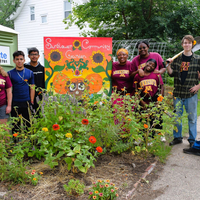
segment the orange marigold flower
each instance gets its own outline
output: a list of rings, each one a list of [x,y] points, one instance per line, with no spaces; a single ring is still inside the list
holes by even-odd
[[[42,92],[41,91],[37,94],[40,95]]]
[[[135,92],[135,94],[138,94],[138,92]]]
[[[135,81],[134,81],[135,84],[139,82]]]
[[[96,138],[94,136],[90,136],[89,138],[89,142],[93,144],[97,143],[96,142]]]
[[[88,119],[84,119],[80,122],[82,122],[82,124],[87,125],[89,124],[89,120]]]
[[[120,89],[123,91],[126,89],[122,88]]]
[[[61,129],[60,128],[58,124],[54,124],[52,127],[54,131]]]
[[[99,146],[96,148],[97,152],[102,153],[103,151],[103,149]]]
[[[18,136],[18,133],[14,133],[13,136],[16,137]]]
[[[131,93],[127,93],[126,96],[129,96],[130,94]]]
[[[95,105],[99,102],[97,101],[95,101],[94,104]]]
[[[35,181],[38,179],[34,178],[32,179]]]
[[[158,135],[162,135],[162,133],[158,133]]]
[[[162,95],[158,97],[157,100],[158,101],[162,102],[162,101],[164,98]]]
[[[137,89],[142,90],[144,88],[139,88]]]
[[[130,117],[129,119],[128,117],[128,121],[131,121]]]
[[[146,124],[144,124],[144,128],[148,128],[148,125]]]
[[[145,88],[144,93],[148,93],[148,92]]]

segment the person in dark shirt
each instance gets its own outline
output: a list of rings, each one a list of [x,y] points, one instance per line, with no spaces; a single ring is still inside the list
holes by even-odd
[[[35,87],[36,85],[35,92],[35,96],[34,101],[33,108],[35,112],[38,112],[38,106],[39,108],[38,101],[35,99],[42,100],[42,97],[43,89],[45,89],[45,77],[44,66],[43,66],[38,62],[39,56],[40,58],[39,51],[37,48],[33,47],[34,48],[29,49],[28,54],[29,59],[30,57],[30,62],[24,65],[26,68],[31,70],[32,72],[33,70],[34,77]]]

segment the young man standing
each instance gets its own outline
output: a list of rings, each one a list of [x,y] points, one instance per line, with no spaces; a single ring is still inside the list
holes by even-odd
[[[45,89],[45,79],[44,66],[43,66],[38,62],[39,56],[40,58],[39,51],[37,48],[33,47],[34,48],[29,49],[28,54],[29,59],[30,57],[30,62],[24,65],[26,68],[31,70],[32,72],[33,70],[34,78],[35,86],[36,86],[34,102],[33,107],[34,110],[37,111],[39,105],[38,104],[36,100],[36,99],[38,96],[41,101],[42,99],[42,89]]]
[[[24,68],[24,64],[25,60],[24,57],[24,53],[21,51],[17,51],[13,53],[13,62],[15,63],[16,67],[8,72],[8,74],[12,83],[12,89],[13,97],[12,104],[11,117],[18,117],[21,115],[25,120],[24,119],[24,124],[26,128],[30,126],[29,119],[29,105],[34,103],[34,98],[35,93],[34,86],[34,76],[32,71],[28,69]],[[15,124],[14,128],[13,129],[13,133],[18,131],[20,124],[20,120],[18,120],[18,124]]]
[[[171,63],[167,67],[167,69],[169,76],[174,77],[174,89],[173,93],[174,99],[174,108],[177,115],[177,120],[173,132],[174,139],[170,143],[169,145],[174,145],[182,143],[182,122],[180,122],[180,118],[183,113],[183,106],[185,106],[186,111],[188,114],[189,136],[188,141],[191,148],[195,141],[197,133],[197,106],[198,98],[197,93],[200,88],[198,77],[198,71],[200,71],[200,57],[192,52],[192,49],[195,44],[194,38],[190,35],[185,35],[182,40],[182,46],[184,50],[182,55],[173,60],[170,58],[167,60]]]

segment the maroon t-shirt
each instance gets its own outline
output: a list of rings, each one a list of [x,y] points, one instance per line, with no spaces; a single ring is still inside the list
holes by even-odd
[[[161,87],[159,86],[163,85],[163,82],[161,78],[160,74],[156,74],[152,72],[152,73],[147,76],[141,77],[137,74],[136,75],[134,78],[133,82],[133,86],[135,89],[137,88],[139,93],[140,93],[141,97],[143,97],[143,102],[144,100],[147,104],[152,101],[157,101],[158,94],[160,93],[159,90]]]
[[[157,63],[157,65],[155,69],[160,70],[162,68],[164,68],[163,61],[163,60],[160,54],[159,54],[155,52],[150,52],[148,57],[145,58],[141,58],[140,55],[137,56],[133,58],[132,63],[131,61],[131,66],[133,69],[133,71],[135,71],[139,69],[143,69],[145,65],[146,62],[150,59],[155,59]]]
[[[133,90],[133,86],[132,88],[133,83],[133,79],[130,78],[130,76],[133,71],[131,69],[131,62],[129,61],[127,61],[125,65],[120,65],[119,62],[113,62],[112,67],[112,87],[117,87],[117,92],[120,92],[123,96],[124,92],[122,90],[124,87],[127,92],[127,93],[131,93]]]
[[[5,77],[0,74],[0,107],[7,104],[7,96],[6,89],[10,88],[11,86],[12,88],[12,84],[9,77]]]

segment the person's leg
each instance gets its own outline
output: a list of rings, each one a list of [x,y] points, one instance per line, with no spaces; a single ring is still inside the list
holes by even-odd
[[[197,135],[197,107],[198,97],[196,93],[195,95],[189,98],[185,99],[184,103],[186,111],[188,114],[188,119],[189,133],[189,137],[188,139],[189,143],[194,143]]]

